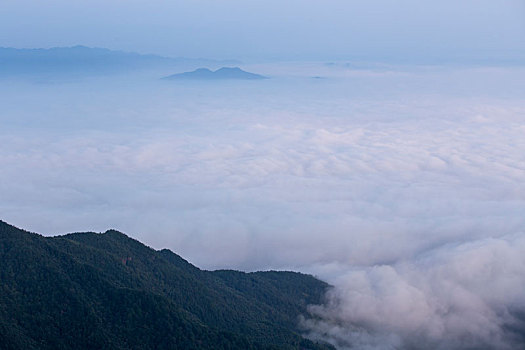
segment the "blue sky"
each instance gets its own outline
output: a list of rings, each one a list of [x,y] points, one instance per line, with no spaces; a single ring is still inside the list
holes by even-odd
[[[451,60],[481,58],[512,60],[525,56],[525,2],[518,0],[484,0],[446,1],[386,0],[358,1],[328,0],[324,1],[298,0],[279,1],[275,0],[226,0],[132,1],[112,0],[76,1],[56,0],[43,1],[27,0],[3,0],[0,4],[0,46],[19,47],[38,47],[69,46],[78,44],[174,56],[253,59],[337,59],[358,58],[376,60],[418,59]]]

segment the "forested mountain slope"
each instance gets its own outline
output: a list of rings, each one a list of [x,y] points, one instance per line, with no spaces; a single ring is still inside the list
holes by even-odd
[[[156,251],[114,230],[103,233],[77,233],[54,237],[46,237],[24,231],[0,221],[0,343],[4,349],[331,349],[328,345],[314,343],[301,337],[297,325],[298,315],[305,313],[307,304],[319,303],[328,285],[310,276],[292,272],[267,272],[245,273],[234,271],[208,271],[200,270],[169,250]]]

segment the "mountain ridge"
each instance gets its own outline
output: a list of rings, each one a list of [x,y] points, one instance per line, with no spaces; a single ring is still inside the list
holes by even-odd
[[[78,45],[69,47],[35,48],[22,48],[0,47],[0,76],[41,75],[55,74],[78,75],[91,75],[128,72],[151,69],[171,70],[183,67],[190,68],[203,65],[220,66],[227,64],[239,64],[237,60],[216,60],[199,58],[169,57],[151,54],[143,54],[110,49]]]
[[[168,249],[157,251],[115,230],[109,230],[103,233],[84,232],[48,237],[22,230],[0,220],[0,325],[0,343],[7,349],[67,349],[80,348],[141,349],[332,349],[329,345],[315,343],[302,337],[297,321],[299,316],[307,312],[307,305],[320,302],[329,285],[310,276],[298,273],[273,271],[247,273],[229,270],[208,271],[199,269]]]

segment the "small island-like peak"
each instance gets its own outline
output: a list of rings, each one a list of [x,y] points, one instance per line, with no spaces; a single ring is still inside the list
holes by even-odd
[[[250,80],[267,79],[267,77],[258,74],[252,73],[245,71],[238,67],[223,67],[214,71],[207,68],[199,68],[193,71],[174,74],[166,77],[163,79],[172,80]]]

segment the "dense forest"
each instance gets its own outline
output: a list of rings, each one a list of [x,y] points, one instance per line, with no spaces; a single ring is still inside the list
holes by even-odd
[[[298,325],[298,316],[305,313],[307,304],[319,303],[328,285],[311,276],[292,272],[264,272],[246,273],[228,270],[214,271],[201,270],[169,250],[157,251],[112,229],[104,233],[75,233],[62,236],[46,237],[25,231],[0,221],[0,343],[2,349],[310,349],[333,349],[329,345],[315,343],[302,337]]]

